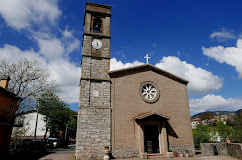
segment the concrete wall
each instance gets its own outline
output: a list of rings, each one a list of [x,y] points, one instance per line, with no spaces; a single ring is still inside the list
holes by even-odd
[[[240,143],[201,143],[200,146],[201,144],[201,149],[202,155],[214,155],[214,146],[215,146],[219,155],[230,155],[234,157],[236,157],[242,159],[242,144]]]

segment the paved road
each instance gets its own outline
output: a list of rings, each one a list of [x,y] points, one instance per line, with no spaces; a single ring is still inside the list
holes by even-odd
[[[39,159],[42,160],[75,160],[75,145],[69,145],[68,148],[62,148],[53,150],[53,153],[47,155]]]
[[[180,158],[179,157],[173,158],[149,158],[152,160],[152,159],[155,160],[238,160],[238,159],[228,156],[205,156],[201,157],[194,157],[184,158],[186,157]],[[143,160],[145,159],[135,158],[132,158],[128,159],[114,159],[117,160]]]

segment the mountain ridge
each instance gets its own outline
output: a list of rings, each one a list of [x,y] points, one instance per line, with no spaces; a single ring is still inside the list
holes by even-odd
[[[215,116],[228,115],[235,116],[239,116],[239,115],[242,110],[242,109],[240,109],[236,111],[209,111],[201,112],[190,117],[192,118],[192,119],[200,117],[201,114],[206,112],[210,112]]]

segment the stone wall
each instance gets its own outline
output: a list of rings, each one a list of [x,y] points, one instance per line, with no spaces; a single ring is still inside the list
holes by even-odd
[[[82,106],[81,108],[80,106],[78,115],[79,113],[77,128],[78,132],[77,133],[76,152],[76,156],[77,160],[89,160],[93,159],[102,158],[104,154],[103,155],[104,146],[111,146],[111,117],[110,119],[111,114],[111,110],[108,108],[83,107]]]
[[[81,99],[80,102],[80,106],[89,106],[89,105],[93,107],[110,107],[110,82],[106,81],[100,82],[102,81],[97,81],[81,80],[80,87],[80,95]]]
[[[216,146],[217,151],[219,155],[229,155],[242,159],[242,144],[240,143],[201,143],[200,146],[201,144],[201,149],[202,155],[214,155],[214,146]]]
[[[129,158],[138,157],[139,155],[139,149],[134,147],[129,147],[131,148],[116,148],[112,149],[112,156],[116,158]]]
[[[90,55],[96,55],[104,57],[109,57],[110,55],[110,39],[100,38],[92,38],[94,37],[84,35],[83,40],[83,54]],[[93,40],[94,39],[99,39],[102,43],[102,48],[97,50],[93,48],[91,44]]]
[[[110,64],[110,60],[108,59],[100,59],[92,57],[88,57],[84,56],[82,58],[82,78],[87,78],[104,79],[109,79],[109,76],[107,72],[109,71]]]

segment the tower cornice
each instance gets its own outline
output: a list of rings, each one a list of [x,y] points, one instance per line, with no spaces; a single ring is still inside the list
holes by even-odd
[[[97,38],[104,38],[111,39],[111,36],[105,35],[101,33],[85,32],[84,31],[83,35],[90,36]]]

